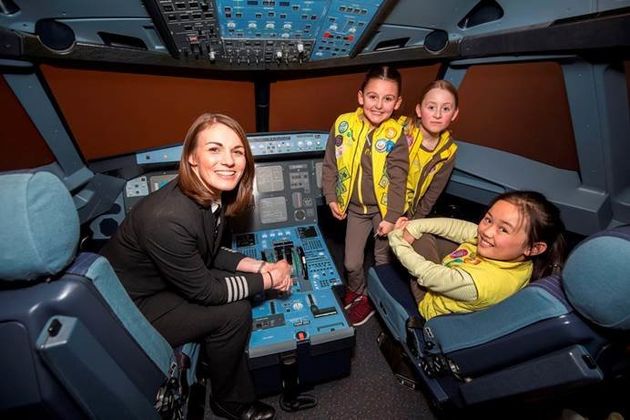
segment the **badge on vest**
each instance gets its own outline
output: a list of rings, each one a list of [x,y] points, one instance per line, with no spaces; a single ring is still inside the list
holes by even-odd
[[[340,182],[343,182],[349,179],[350,178],[350,174],[347,168],[345,167],[343,168],[342,168],[338,171],[339,175],[339,178]]]
[[[384,139],[378,139],[375,144],[375,148],[377,152],[385,152],[387,147],[387,141]]]
[[[342,144],[341,146],[335,147],[335,155],[337,159],[340,159],[343,154],[345,150],[345,148]]]
[[[337,199],[338,205],[342,208],[346,207],[345,206],[345,202],[342,196],[342,194],[341,192],[337,192]]]
[[[339,205],[342,206],[344,201],[342,196],[346,193],[347,189],[342,183],[342,181],[338,180],[336,184],[336,193]]]
[[[454,259],[466,256],[468,255],[468,251],[465,249],[458,249],[449,254],[449,258],[450,257]]]
[[[349,127],[349,125],[347,121],[343,121],[339,124],[338,129],[340,133],[344,133]]]
[[[397,131],[393,128],[389,127],[385,132],[385,136],[389,139],[392,139],[396,137]]]
[[[477,255],[473,253],[471,256],[464,258],[464,262],[469,264],[476,265],[480,263],[482,261],[476,256]]]
[[[379,181],[378,184],[381,188],[386,188],[389,184],[389,180],[386,175],[383,175]]]

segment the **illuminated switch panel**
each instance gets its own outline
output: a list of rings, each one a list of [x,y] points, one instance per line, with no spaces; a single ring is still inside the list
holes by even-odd
[[[149,10],[156,21],[171,53],[183,60],[206,60],[213,63],[256,69],[296,65],[312,60],[349,56],[356,49],[357,44],[376,17],[385,0],[358,0],[353,2],[335,0],[145,0]]]
[[[322,23],[310,60],[316,60],[348,56],[352,51],[356,44],[376,15],[377,11],[385,3],[381,0],[363,1],[350,2],[339,0],[331,0],[325,19]]]
[[[348,56],[383,4],[384,0],[365,0],[352,2],[335,0],[215,0],[216,17],[223,46],[222,57],[232,64],[285,64],[300,63],[310,60]]]
[[[181,58],[207,59],[212,52],[219,50],[220,41],[218,31],[216,27],[216,18],[213,1],[205,0],[154,0],[154,4],[161,14],[171,36],[178,54]]]
[[[325,0],[304,1],[288,0],[216,0],[217,19],[224,44],[223,56],[232,64],[283,64],[300,63],[308,60],[311,54],[313,45],[329,2]]]
[[[263,156],[289,154],[301,154],[305,152],[324,152],[327,139],[327,133],[299,133],[295,134],[288,134],[272,135],[254,136],[248,137],[252,151],[254,156]]]

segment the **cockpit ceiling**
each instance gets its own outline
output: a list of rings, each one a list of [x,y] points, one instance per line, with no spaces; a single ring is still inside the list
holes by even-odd
[[[31,60],[69,60],[201,69],[212,71],[232,70],[243,73],[259,70],[314,70],[336,67],[358,66],[379,62],[416,62],[518,54],[562,53],[606,48],[616,51],[630,44],[630,0],[603,0],[595,2],[580,0],[482,0],[354,0],[112,0],[105,2],[94,0],[62,0],[58,1],[4,0],[0,9],[0,37],[5,47],[1,53],[2,57]]]

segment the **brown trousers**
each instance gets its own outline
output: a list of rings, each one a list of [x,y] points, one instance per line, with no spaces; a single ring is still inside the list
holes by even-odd
[[[423,234],[420,238],[414,241],[412,245],[413,249],[427,260],[435,263],[440,264],[444,257],[455,250],[460,245],[447,239],[446,239],[429,234]],[[426,293],[426,288],[419,285],[416,278],[410,278],[410,285],[411,291],[417,303],[421,301]]]
[[[365,294],[367,284],[365,275],[364,264],[364,257],[365,249],[370,235],[377,231],[379,223],[383,220],[380,213],[365,214],[361,214],[350,211],[348,213],[345,243],[345,249],[344,264],[347,274],[347,287],[356,293],[361,294]],[[387,237],[376,237],[374,240],[374,253],[375,265],[381,265],[391,262],[391,252]]]

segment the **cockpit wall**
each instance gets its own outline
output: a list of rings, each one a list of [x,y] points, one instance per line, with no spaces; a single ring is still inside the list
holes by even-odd
[[[78,189],[93,176],[87,168],[93,162],[180,142],[193,117],[204,111],[224,112],[236,118],[249,133],[306,130],[328,131],[335,116],[356,107],[356,93],[368,65],[387,62],[403,70],[403,104],[399,113],[411,114],[423,85],[437,78],[447,78],[459,87],[461,114],[451,128],[462,145],[448,192],[481,203],[508,189],[538,189],[560,206],[569,228],[585,235],[630,220],[630,169],[623,158],[630,153],[628,112],[628,46],[630,42],[630,1],[460,1],[337,1],[216,0],[74,1],[45,2],[12,0],[1,2],[0,23],[3,114],[9,122],[0,127],[7,149],[0,159],[0,171],[57,164],[70,189]]]

